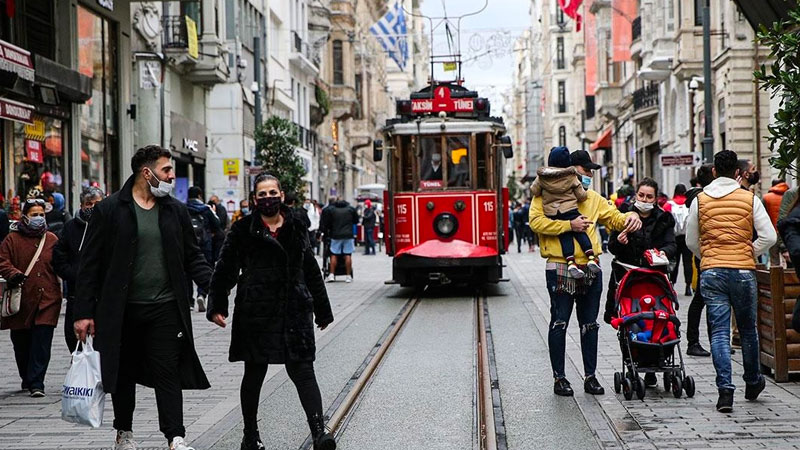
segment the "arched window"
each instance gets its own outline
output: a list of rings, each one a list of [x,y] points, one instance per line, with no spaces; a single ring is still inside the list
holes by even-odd
[[[342,40],[333,40],[333,83],[336,85],[340,85],[344,84],[344,74],[343,53]]]

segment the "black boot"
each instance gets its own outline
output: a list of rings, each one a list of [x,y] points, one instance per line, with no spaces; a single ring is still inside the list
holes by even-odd
[[[240,449],[243,450],[262,450],[266,448],[261,441],[260,436],[258,430],[252,433],[245,431],[241,444]]]
[[[317,413],[310,418],[308,422],[310,427],[314,445],[313,446],[314,450],[336,450],[336,443],[333,436],[327,432],[322,414]]]

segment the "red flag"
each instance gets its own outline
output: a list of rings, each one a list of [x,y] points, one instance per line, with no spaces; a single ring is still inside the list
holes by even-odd
[[[584,0],[558,0],[558,3],[563,12],[569,17],[576,21],[576,31],[581,31],[582,17],[578,11],[583,1]],[[566,2],[569,1],[569,4]]]

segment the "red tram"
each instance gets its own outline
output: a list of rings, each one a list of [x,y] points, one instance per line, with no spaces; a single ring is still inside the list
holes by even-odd
[[[502,279],[502,255],[508,247],[508,190],[503,187],[505,158],[512,158],[512,148],[501,118],[491,117],[489,101],[457,83],[435,83],[411,95],[410,99],[396,101],[397,117],[389,120],[383,130],[384,140],[374,142],[374,160],[381,161],[386,150],[389,181],[384,196],[385,225],[384,236],[387,254],[393,257],[393,283],[408,286],[462,282],[477,284],[486,282],[495,283]]]

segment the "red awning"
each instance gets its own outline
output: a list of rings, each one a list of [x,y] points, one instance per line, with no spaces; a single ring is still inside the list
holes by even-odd
[[[606,149],[610,149],[612,146],[612,133],[613,127],[609,127],[603,131],[595,142],[591,144],[590,148],[591,150]]]

